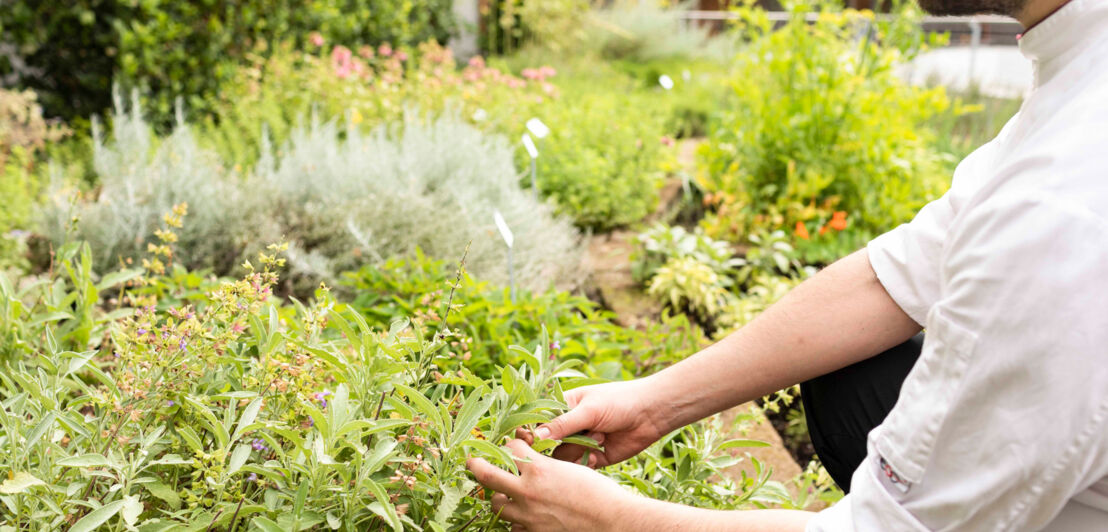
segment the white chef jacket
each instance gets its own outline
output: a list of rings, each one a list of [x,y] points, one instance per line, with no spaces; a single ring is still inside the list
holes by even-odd
[[[807,532],[839,531],[992,530],[1108,531],[1108,0],[1074,0],[1022,36],[1019,49],[1034,63],[1035,85],[1020,111],[993,141],[977,150],[958,166],[949,192],[921,210],[914,220],[868,243],[868,255],[879,280],[902,310],[927,329],[921,357],[905,380],[899,399],[884,422],[868,435],[868,456],[852,476],[852,493],[811,520]]]

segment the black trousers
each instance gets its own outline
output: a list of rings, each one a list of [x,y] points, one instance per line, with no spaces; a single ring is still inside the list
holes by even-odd
[[[881,424],[896,402],[903,382],[919,357],[923,342],[922,332],[908,341],[874,357],[800,384],[802,401],[805,411],[808,429],[816,453],[832,478],[844,492],[850,492],[851,476],[867,455],[866,437],[871,430]]]

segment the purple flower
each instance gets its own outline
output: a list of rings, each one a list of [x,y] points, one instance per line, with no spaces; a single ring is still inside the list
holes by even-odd
[[[320,403],[323,408],[327,407],[327,402],[325,398],[331,394],[331,392],[325,390],[314,394],[314,399]]]
[[[269,449],[265,444],[264,440],[260,439],[254,439],[251,444],[252,448],[256,451],[262,452],[263,451],[268,451]]]
[[[250,482],[254,482],[257,481],[257,477],[258,478],[256,473],[252,473],[248,476],[247,480]]]
[[[171,400],[168,400],[166,405],[167,407],[171,407],[175,405],[175,401]]]
[[[179,342],[178,347],[179,345],[179,349],[183,351],[187,349],[187,344],[186,339],[182,337]]]
[[[138,335],[138,336],[142,336],[148,333],[148,332],[146,329],[140,328],[136,331]]]

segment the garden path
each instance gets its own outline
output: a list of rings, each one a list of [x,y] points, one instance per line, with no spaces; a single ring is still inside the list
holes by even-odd
[[[590,273],[586,282],[587,292],[615,314],[617,322],[626,327],[641,327],[657,318],[662,309],[660,304],[646,294],[632,278],[630,257],[637,231],[622,229],[589,237],[583,264],[584,271]],[[733,421],[751,410],[753,403],[747,403],[722,413],[724,426],[733,426],[733,433],[727,437],[755,439],[769,443],[769,447],[732,449],[736,456],[746,452],[772,469],[771,479],[788,484],[803,472],[785,446],[781,437],[768,420],[760,414],[751,422],[743,422],[736,425]],[[679,204],[682,185],[681,178],[670,177],[663,187],[658,209],[643,222],[648,225],[664,218]],[[679,143],[678,162],[681,168],[691,175],[695,165],[695,149],[702,139],[689,139]],[[728,469],[726,473],[734,479],[741,479],[742,475],[754,476],[754,468],[752,462],[745,461]]]

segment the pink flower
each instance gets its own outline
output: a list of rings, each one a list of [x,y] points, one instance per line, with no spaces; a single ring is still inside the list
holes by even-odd
[[[337,64],[342,63],[348,62],[352,57],[352,53],[347,47],[340,45],[333,47],[331,57],[332,55],[332,61]]]
[[[660,140],[661,144],[668,147],[672,147],[674,144],[674,139],[668,136],[663,136]]]
[[[389,43],[383,43],[378,48],[378,54],[384,57],[390,57],[393,53],[393,49]]]
[[[332,62],[337,77],[344,79],[350,76],[351,73],[355,71],[352,52],[344,46],[339,45],[334,47],[331,54]]]
[[[312,32],[309,37],[309,40],[311,44],[317,47],[323,46],[325,42],[324,37],[318,32]]]
[[[468,66],[478,69],[484,68],[486,65],[485,61],[483,57],[478,55],[473,57],[468,61]]]
[[[549,66],[544,66],[539,69],[539,73],[540,73],[543,79],[555,76],[556,75],[556,71],[553,67]]]
[[[524,81],[517,78],[512,78],[507,81],[508,86],[513,89],[519,89],[525,87],[526,83]]]
[[[409,57],[408,54],[403,51],[400,51],[396,53],[396,57],[399,61],[403,62],[408,60]]]
[[[358,54],[362,57],[366,59],[372,59],[375,55],[373,48],[367,45],[364,45],[359,48]]]
[[[533,80],[537,80],[541,78],[541,72],[537,69],[529,68],[525,68],[522,72],[522,76],[526,79]]]

